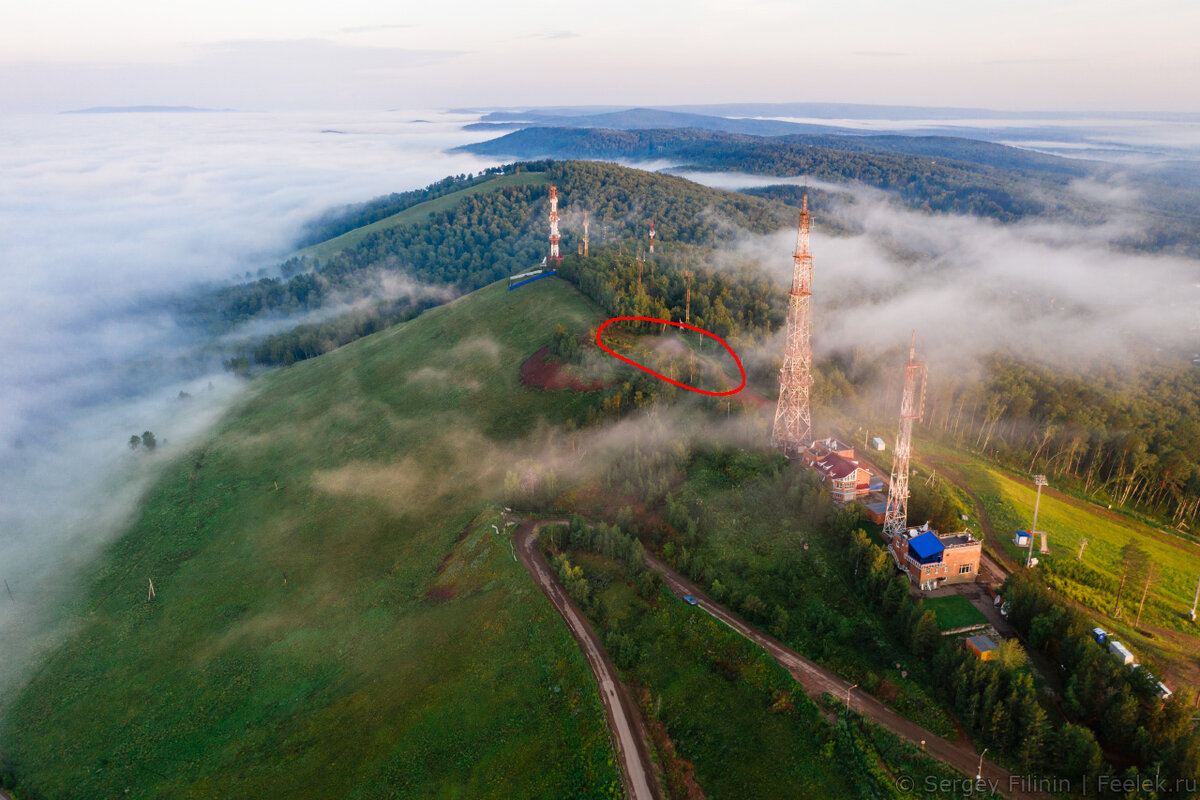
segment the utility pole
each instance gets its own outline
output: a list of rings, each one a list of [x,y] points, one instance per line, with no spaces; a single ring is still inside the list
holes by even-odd
[[[1084,549],[1088,543],[1088,540],[1085,538],[1081,538],[1080,543],[1079,550],[1077,556],[1077,561],[1082,561],[1082,554]],[[1200,587],[1200,584],[1197,585]]]
[[[770,445],[791,459],[798,456],[811,438],[810,388],[813,382],[811,373],[812,357],[812,297],[813,261],[809,246],[811,221],[805,193],[800,219],[796,247],[793,258],[793,277],[789,294],[784,359],[780,375],[780,390]]]
[[[1195,622],[1197,618],[1197,610],[1198,602],[1200,602],[1200,578],[1198,578],[1197,585],[1194,597],[1193,605],[1190,612],[1190,617],[1191,621]]]
[[[582,254],[585,258],[589,256],[589,225],[588,212],[584,211],[584,231],[582,243]]]
[[[1040,498],[1042,487],[1048,484],[1045,475],[1034,475],[1034,482],[1037,488],[1037,492],[1033,517],[1033,521],[1030,532],[1030,538],[1026,564],[1027,568],[1032,560],[1033,541],[1035,536],[1037,536],[1037,520],[1040,503]],[[1042,535],[1042,544],[1041,553],[1048,553],[1044,532]]]
[[[11,602],[15,603],[15,600],[6,579],[4,579],[4,583],[6,591],[9,597]],[[1194,617],[1194,608],[1193,610],[1193,619]]]
[[[152,579],[149,579],[148,601],[155,599],[156,594]]]

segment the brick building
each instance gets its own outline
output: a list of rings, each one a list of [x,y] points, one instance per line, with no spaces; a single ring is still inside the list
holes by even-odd
[[[848,503],[882,488],[882,479],[872,475],[869,469],[854,458],[854,449],[834,438],[814,441],[802,454],[803,462],[821,475],[821,482],[827,484],[834,500],[841,503]]]
[[[926,525],[921,528],[910,528],[902,534],[895,536],[889,545],[889,549],[898,567],[908,575],[909,579],[923,590],[933,589],[946,584],[974,582],[978,573],[983,543],[965,531],[951,534],[938,534]]]

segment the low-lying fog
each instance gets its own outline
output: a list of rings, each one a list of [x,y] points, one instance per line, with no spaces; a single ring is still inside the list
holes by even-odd
[[[1183,360],[1200,355],[1200,261],[1183,257],[1126,252],[1112,245],[1145,222],[1130,211],[1114,210],[1105,224],[1090,227],[1035,220],[1006,225],[982,218],[911,211],[874,188],[839,185],[800,177],[784,179],[734,173],[674,171],[677,175],[718,188],[735,189],[777,184],[804,185],[834,193],[832,201],[815,212],[814,265],[815,348],[825,354],[858,346],[872,352],[906,344],[913,329],[930,364],[963,371],[981,357],[999,350],[1026,352],[1039,359],[1078,367],[1104,362],[1125,363],[1162,349]],[[774,274],[781,286],[790,281],[795,234],[793,230],[762,237],[746,235],[729,247],[734,254],[753,257]],[[1090,199],[1115,198],[1122,209],[1131,205],[1120,187],[1078,182],[1072,188]],[[821,231],[822,217],[853,233],[833,235]]]
[[[164,298],[204,282],[226,282],[275,265],[288,251],[302,223],[333,205],[423,186],[448,174],[474,172],[494,162],[445,150],[487,136],[461,132],[463,118],[432,111],[369,114],[148,113],[16,116],[0,117],[0,463],[0,603],[0,699],[39,650],[57,639],[47,621],[73,590],[72,575],[126,522],[158,459],[168,458],[211,425],[242,390],[221,368],[219,352],[202,349],[196,332],[177,325],[163,305]],[[155,457],[128,449],[129,436],[152,430],[160,443]]]

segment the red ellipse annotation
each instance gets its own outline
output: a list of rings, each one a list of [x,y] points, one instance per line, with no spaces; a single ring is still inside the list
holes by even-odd
[[[746,374],[741,361],[732,348],[720,337],[706,330],[685,323],[655,318],[632,316],[611,318],[598,327],[596,334],[597,344],[605,351],[619,359],[667,382],[685,389],[709,396],[728,396],[739,392],[746,386]],[[601,332],[612,323],[621,321],[641,321],[664,324],[699,332],[718,341],[732,356],[741,374],[741,384],[735,389],[722,392],[713,392],[697,388],[671,379],[619,354],[605,345],[601,339]]]

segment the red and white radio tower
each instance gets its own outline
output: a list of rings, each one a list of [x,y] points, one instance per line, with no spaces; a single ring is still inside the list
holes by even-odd
[[[654,246],[656,234],[654,224],[651,220],[648,234],[649,244],[649,254],[654,254]]]
[[[915,359],[915,334],[914,330],[908,360],[905,365],[905,380],[902,398],[899,430],[895,445],[888,500],[883,529],[884,539],[890,541],[895,535],[903,533],[907,526],[907,503],[909,496],[909,485],[912,429],[914,422],[922,418],[923,414],[927,377],[927,369],[925,363]]]
[[[550,210],[549,214],[550,230],[549,238],[550,246],[550,251],[549,260],[556,262],[560,262],[563,260],[559,250],[559,243],[560,237],[558,225],[558,210],[557,212],[558,200],[556,190],[556,186],[552,185],[549,188],[549,196]]]
[[[790,291],[783,366],[781,370],[779,399],[770,443],[790,458],[797,457],[808,443],[811,435],[810,388],[812,384],[811,368],[812,360],[811,342],[812,336],[811,293],[813,274],[813,260],[809,249],[810,231],[810,217],[805,193],[800,220],[794,262],[793,280]]]

